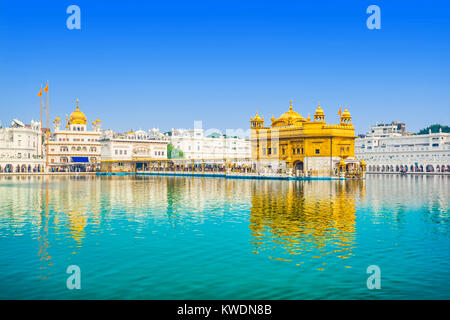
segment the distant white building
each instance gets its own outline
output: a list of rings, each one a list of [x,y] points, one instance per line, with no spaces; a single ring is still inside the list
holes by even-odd
[[[10,127],[4,128],[0,127],[0,172],[40,172],[44,171],[45,163],[42,156],[42,137],[41,122],[31,121],[31,125],[26,125],[16,119],[11,122]]]
[[[101,162],[101,170],[110,172],[131,171],[146,169],[146,162],[156,160],[163,160],[167,159],[167,146],[169,142],[164,136],[159,134],[159,131],[154,130],[147,133],[143,130],[133,131],[132,130],[126,133],[116,133],[110,130],[104,132],[100,142],[102,147]]]
[[[386,126],[383,124],[371,127],[370,132],[362,138],[355,139],[355,155],[359,160],[364,159],[367,166],[367,172],[399,172],[403,171],[412,172],[450,172],[450,133],[430,133],[422,135],[418,135],[406,134],[404,124],[396,122]]]
[[[100,140],[102,147],[101,160],[127,160],[150,159],[167,159],[167,147],[168,141],[156,136],[152,136],[141,130],[135,131],[130,131],[124,134],[118,133],[114,133],[110,131],[105,133]]]
[[[378,137],[382,137],[401,136],[406,135],[405,128],[406,128],[405,123],[403,123],[396,121],[394,121],[390,123],[384,123],[384,122],[374,125],[376,126],[371,126],[367,136]]]
[[[231,137],[216,133],[211,134],[205,137],[203,129],[172,129],[170,139],[170,143],[177,149],[182,151],[184,155],[184,159],[203,160],[246,160],[251,159],[251,149],[250,141],[239,137]]]

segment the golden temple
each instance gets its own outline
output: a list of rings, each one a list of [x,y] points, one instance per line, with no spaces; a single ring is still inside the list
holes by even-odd
[[[252,159],[263,166],[284,170],[289,170],[297,175],[302,175],[306,174],[320,176],[331,176],[336,175],[340,167],[345,166],[346,171],[359,168],[360,163],[354,158],[355,154],[354,143],[356,136],[350,113],[346,108],[342,113],[339,109],[340,124],[327,124],[325,120],[325,114],[319,102],[312,121],[309,115],[306,119],[294,110],[291,100],[289,110],[277,118],[272,117],[270,127],[264,126],[264,120],[257,112],[255,117],[251,117],[251,143]]]

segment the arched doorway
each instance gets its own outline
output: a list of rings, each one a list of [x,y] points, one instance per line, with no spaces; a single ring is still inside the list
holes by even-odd
[[[303,172],[304,168],[304,163],[301,161],[295,161],[293,164],[294,173],[295,172]]]

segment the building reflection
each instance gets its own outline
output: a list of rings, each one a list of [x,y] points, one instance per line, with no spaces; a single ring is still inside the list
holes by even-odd
[[[355,216],[357,200],[364,196],[364,181],[340,181],[326,182],[320,181],[275,183],[271,181],[264,181],[253,185],[251,202],[250,217],[251,242],[254,247],[254,253],[263,254],[270,258],[285,261],[292,261],[299,265],[306,261],[332,255],[342,259],[349,259],[356,244],[355,240],[356,228]],[[324,267],[318,267],[321,271]]]
[[[105,234],[115,235],[120,233],[144,238],[157,229],[152,227],[167,224],[174,228],[179,227],[188,232],[194,232],[196,225],[207,223],[221,224],[225,227],[230,222],[249,224],[248,234],[250,239],[249,251],[268,259],[286,260],[299,265],[313,262],[316,269],[325,269],[324,263],[337,262],[349,268],[356,245],[356,215],[373,224],[388,222],[392,228],[401,228],[405,221],[407,212],[418,209],[432,232],[440,234],[449,234],[449,226],[446,222],[449,214],[448,188],[450,183],[447,177],[399,177],[395,176],[368,177],[366,181],[357,180],[339,181],[282,181],[152,176],[115,176],[107,177],[85,176],[0,176],[0,236],[31,234],[39,243],[36,252],[40,260],[43,278],[48,276],[56,252],[79,253],[86,244],[87,238],[98,240]]]
[[[49,200],[48,181],[44,187],[40,189],[40,221],[37,241],[38,239],[39,247],[38,255],[41,261],[40,272],[40,279],[46,279],[50,273],[48,269],[52,264],[51,256],[48,251],[50,246],[48,238],[49,234],[49,211],[48,198]]]

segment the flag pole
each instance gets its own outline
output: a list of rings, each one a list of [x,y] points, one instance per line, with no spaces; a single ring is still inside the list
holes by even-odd
[[[41,102],[40,123],[41,126],[40,131],[40,135],[41,155],[41,159],[43,159],[43,141],[42,137],[43,119],[43,105],[42,90],[42,86],[41,84],[41,89],[40,94]]]
[[[48,166],[48,162],[49,144],[49,95],[48,80],[47,82],[47,129],[46,133],[47,137],[47,147],[46,162],[47,168]]]

